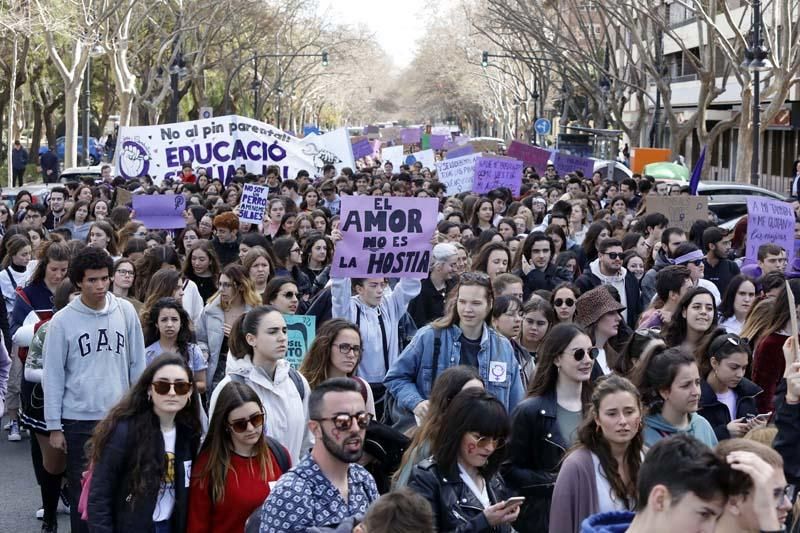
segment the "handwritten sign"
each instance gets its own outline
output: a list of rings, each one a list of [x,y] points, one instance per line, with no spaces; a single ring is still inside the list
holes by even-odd
[[[315,337],[316,323],[316,317],[312,315],[283,315],[287,325],[288,346],[286,355],[286,359],[295,370],[299,368]]]
[[[693,223],[699,220],[708,220],[708,196],[683,196],[673,197],[649,195],[647,198],[647,213],[662,213],[668,218],[670,227],[679,227],[688,233]]]
[[[341,199],[341,231],[343,238],[336,246],[331,275],[337,277],[373,278],[386,276],[415,278],[420,279],[427,277],[432,246],[431,239],[436,228],[438,209],[438,198],[415,198],[347,196]]]
[[[181,194],[173,195],[133,195],[133,209],[135,212],[135,219],[141,221],[147,229],[183,229],[186,225],[183,213],[186,208],[185,199]]]
[[[578,171],[582,172],[583,176],[588,178],[592,176],[594,165],[594,161],[590,159],[572,155],[562,152],[556,152],[554,155],[553,163],[559,176],[564,176],[568,173]]]
[[[259,224],[263,222],[268,203],[268,197],[269,191],[268,187],[256,184],[247,183],[244,184],[239,207],[239,219],[243,222]]]
[[[419,144],[421,140],[421,132],[419,128],[403,128],[401,131],[401,140],[404,145],[413,144]]]
[[[761,197],[747,197],[748,212],[747,229],[746,263],[757,263],[758,249],[762,244],[771,243],[780,246],[789,254],[793,251],[795,241],[794,236],[795,216],[791,205],[785,202]]]
[[[481,158],[482,154],[478,153],[437,162],[435,165],[439,182],[443,184],[447,187],[447,194],[451,196],[455,194],[472,191],[474,179],[476,161]]]
[[[539,174],[543,174],[546,170],[547,162],[550,157],[550,151],[524,143],[517,141],[512,141],[507,152],[508,156],[513,157],[524,162],[526,166],[532,166]]]
[[[355,159],[359,159],[366,156],[373,154],[373,147],[369,140],[364,138],[353,143],[352,146],[353,155]]]
[[[505,187],[509,188],[514,196],[519,196],[523,169],[523,165],[522,161],[512,158],[496,157],[488,157],[484,156],[477,160],[475,165],[474,174],[473,192],[480,193],[485,193],[500,187]]]

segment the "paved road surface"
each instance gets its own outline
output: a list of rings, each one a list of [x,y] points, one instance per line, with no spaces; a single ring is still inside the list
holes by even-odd
[[[41,498],[38,486],[36,482],[30,457],[30,443],[26,437],[20,442],[8,442],[6,432],[0,428],[0,532],[9,533],[32,533],[41,531],[41,521],[35,519],[35,513],[41,504]],[[59,532],[68,533],[70,528],[68,516],[59,514]]]

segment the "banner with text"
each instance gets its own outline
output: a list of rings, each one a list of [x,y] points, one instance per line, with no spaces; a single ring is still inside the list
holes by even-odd
[[[745,263],[757,263],[758,249],[761,245],[769,243],[776,244],[786,250],[789,261],[791,262],[794,245],[795,214],[790,204],[782,201],[760,197],[747,197],[748,214],[747,223],[747,237]]]
[[[286,359],[294,369],[300,369],[299,368],[315,337],[316,323],[316,317],[312,315],[283,315],[287,326],[288,346],[286,354]]]
[[[269,188],[258,184],[246,183],[243,187],[239,208],[239,220],[245,222],[250,223],[261,224],[264,220],[264,215],[267,209],[268,201]]]
[[[456,158],[440,161],[435,164],[438,180],[447,187],[447,195],[451,196],[455,194],[472,191],[474,179],[476,161],[481,158],[482,154],[476,153]]]
[[[518,197],[520,192],[523,168],[523,162],[514,158],[506,157],[491,157],[483,156],[475,162],[474,175],[473,192],[480,193],[486,193],[500,187],[505,187],[511,190],[513,196]]]
[[[341,199],[341,230],[343,238],[336,246],[331,275],[335,277],[405,277],[421,279],[427,277],[432,246],[431,239],[436,229],[438,210],[438,198],[415,198],[348,196]]]
[[[128,179],[149,175],[158,183],[167,178],[179,179],[183,163],[189,163],[193,168],[204,167],[209,178],[218,178],[225,184],[235,173],[237,168],[243,165],[248,172],[264,175],[268,166],[279,165],[283,179],[294,178],[299,170],[305,170],[317,177],[322,176],[322,168],[327,164],[333,164],[339,173],[343,167],[355,168],[350,140],[345,127],[319,136],[311,133],[301,140],[269,124],[237,115],[219,117],[163,125],[124,127],[119,129],[116,151],[117,155],[115,173]]]
[[[589,178],[593,175],[594,160],[572,155],[562,152],[556,152],[553,157],[553,163],[559,176],[563,177],[568,173],[580,170],[585,178]]]

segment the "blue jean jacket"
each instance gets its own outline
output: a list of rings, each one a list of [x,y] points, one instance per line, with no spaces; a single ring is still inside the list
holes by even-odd
[[[431,380],[433,376],[433,353],[435,330],[430,326],[425,326],[417,331],[411,342],[391,366],[384,380],[385,385],[401,407],[412,411],[419,402],[429,398],[432,386]],[[484,325],[478,356],[478,371],[487,390],[501,401],[509,413],[525,395],[520,376],[520,372],[511,343],[492,328]],[[461,329],[454,325],[441,330],[437,377],[448,368],[459,364],[461,346],[460,341]]]

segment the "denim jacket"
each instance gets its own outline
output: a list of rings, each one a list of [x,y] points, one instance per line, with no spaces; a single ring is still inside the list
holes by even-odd
[[[384,381],[387,388],[402,408],[413,410],[416,405],[430,396],[432,385],[435,330],[429,325],[419,329],[410,343],[392,365]],[[524,393],[518,365],[510,342],[490,327],[484,325],[478,356],[478,371],[488,392],[497,397],[510,412],[523,397]],[[440,349],[436,377],[448,368],[459,365],[461,355],[460,328],[454,325],[440,331]]]

